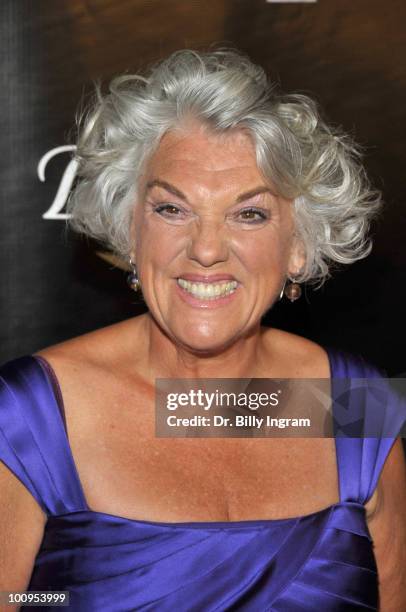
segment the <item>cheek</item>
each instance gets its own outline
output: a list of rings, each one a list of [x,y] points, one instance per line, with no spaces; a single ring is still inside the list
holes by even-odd
[[[143,220],[138,229],[136,244],[136,261],[141,274],[153,269],[155,273],[163,273],[168,272],[168,265],[175,259],[182,248],[182,241],[177,228],[166,226],[149,218]]]
[[[235,241],[235,252],[248,270],[255,275],[262,276],[273,273],[278,274],[286,267],[289,255],[289,242],[286,240],[282,240],[273,232],[266,235],[261,235],[253,231],[251,236]]]

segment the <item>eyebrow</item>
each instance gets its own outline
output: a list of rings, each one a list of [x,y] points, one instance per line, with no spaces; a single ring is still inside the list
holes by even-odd
[[[146,188],[146,192],[154,187],[160,187],[179,198],[187,202],[188,201],[185,195],[181,191],[171,184],[166,181],[159,179],[155,179],[147,183]]]
[[[276,195],[271,191],[272,190],[268,187],[264,186],[259,186],[261,187],[256,188],[244,193],[237,197],[236,202],[236,203],[240,203],[244,201],[252,198],[263,193],[269,193],[274,196]]]
[[[147,191],[155,187],[160,187],[164,189],[175,196],[183,200],[188,203],[188,199],[180,190],[170,183],[166,181],[159,179],[155,179],[148,182],[146,186],[146,191]],[[269,193],[274,196],[276,196],[276,194],[272,192],[270,188],[265,186],[260,186],[258,187],[239,195],[236,200],[236,203],[241,203],[263,193]]]

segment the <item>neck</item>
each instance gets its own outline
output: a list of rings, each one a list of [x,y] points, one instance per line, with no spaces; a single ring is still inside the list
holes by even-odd
[[[228,346],[215,351],[199,352],[187,347],[178,345],[164,333],[151,316],[146,314],[143,329],[145,341],[146,357],[145,364],[150,378],[236,378],[253,377],[261,360],[262,348],[262,332],[260,324],[248,334],[239,338]]]

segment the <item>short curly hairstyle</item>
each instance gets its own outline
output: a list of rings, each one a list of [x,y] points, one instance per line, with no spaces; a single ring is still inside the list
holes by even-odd
[[[138,176],[143,165],[153,153],[166,132],[177,127],[187,118],[193,117],[219,134],[236,128],[247,130],[255,144],[257,163],[265,178],[270,180],[282,196],[294,200],[296,231],[305,247],[306,263],[297,280],[320,286],[329,275],[329,269],[333,263],[349,264],[368,255],[371,249],[371,241],[367,234],[371,220],[380,207],[381,201],[380,193],[371,187],[362,164],[360,149],[347,134],[326,124],[315,102],[304,94],[282,94],[268,79],[263,69],[240,52],[231,49],[220,49],[208,52],[181,50],[152,66],[144,76],[127,74],[113,78],[106,94],[97,86],[96,95],[89,109],[79,118],[79,134],[76,152],[79,179],[68,201],[69,224],[75,230],[89,235],[106,244],[118,255],[127,258],[131,249],[130,227]]]

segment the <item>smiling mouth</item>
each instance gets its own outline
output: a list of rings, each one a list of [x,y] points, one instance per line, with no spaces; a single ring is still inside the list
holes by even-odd
[[[178,285],[187,292],[196,298],[202,300],[215,300],[233,294],[238,285],[238,281],[225,281],[209,283],[210,282],[191,282],[179,277],[177,280]]]

